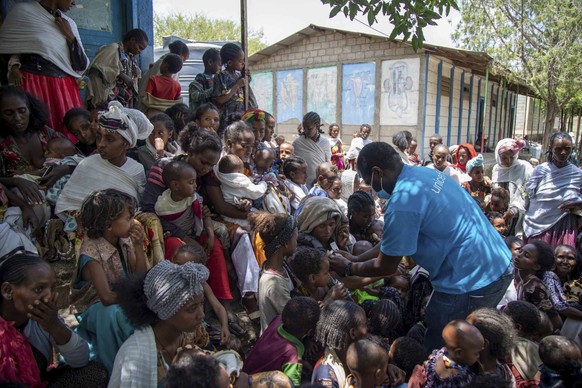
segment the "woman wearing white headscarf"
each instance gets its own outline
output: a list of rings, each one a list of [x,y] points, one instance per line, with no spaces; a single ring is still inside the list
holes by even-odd
[[[525,142],[521,140],[518,141],[510,138],[500,140],[495,149],[495,155],[496,163],[493,168],[492,175],[492,188],[505,188],[510,193],[510,199],[508,213],[506,218],[510,218],[518,217],[515,231],[517,236],[523,235],[523,219],[525,212],[527,193],[525,186],[534,169],[529,162],[518,159],[519,151],[524,148]]]
[[[55,213],[61,217],[67,212],[80,210],[83,201],[93,192],[110,188],[115,188],[133,197],[138,201],[145,185],[146,179],[143,166],[125,155],[128,149],[135,147],[138,139],[146,139],[153,130],[153,126],[144,114],[137,110],[125,108],[118,101],[111,101],[109,105],[109,109],[99,115],[99,127],[96,140],[98,154],[90,156],[79,163],[63,190],[57,202]]]

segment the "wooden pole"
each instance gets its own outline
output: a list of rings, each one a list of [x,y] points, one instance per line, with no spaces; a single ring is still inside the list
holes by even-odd
[[[248,110],[249,101],[248,94],[248,84],[249,80],[246,77],[247,68],[248,64],[248,59],[247,22],[247,0],[241,0],[241,47],[244,53],[244,61],[243,76],[245,76],[246,82],[244,88],[244,101],[245,111]]]

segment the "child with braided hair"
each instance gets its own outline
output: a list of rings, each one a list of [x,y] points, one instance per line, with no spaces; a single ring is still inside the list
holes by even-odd
[[[294,287],[286,262],[286,258],[291,256],[295,251],[297,246],[297,222],[293,217],[285,214],[271,214],[263,212],[254,212],[249,215],[251,227],[259,236],[262,241],[262,247],[256,247],[256,252],[260,250],[264,252],[265,261],[261,262],[262,268],[259,284],[258,302],[260,313],[261,334],[265,330],[275,316],[280,315],[287,302],[291,299],[290,294]]]
[[[346,383],[346,377],[349,373],[347,361],[347,351],[351,344],[363,338],[367,334],[366,317],[364,310],[359,306],[353,302],[347,301],[335,301],[325,306],[322,312],[316,328],[316,340],[325,347],[323,356],[316,364],[313,372],[311,382],[320,384],[331,387],[344,387]]]

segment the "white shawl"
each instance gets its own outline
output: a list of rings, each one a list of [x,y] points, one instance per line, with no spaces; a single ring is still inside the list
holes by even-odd
[[[527,196],[525,186],[533,171],[533,168],[529,162],[518,159],[518,153],[514,154],[512,165],[508,167],[503,166],[501,160],[499,153],[499,148],[504,144],[500,141],[497,145],[495,151],[495,155],[496,163],[493,167],[492,174],[492,181],[494,188],[496,183],[503,183],[508,182],[508,190],[510,194],[510,207],[516,207],[524,212]]]
[[[562,211],[558,206],[564,203],[573,201],[582,202],[582,195],[580,191],[582,187],[582,170],[572,164],[559,168],[553,164],[546,162],[536,167],[525,186],[530,199],[530,203],[525,215],[524,222],[524,234],[528,237],[535,236],[548,230],[569,213]]]
[[[80,210],[84,200],[95,191],[113,188],[121,191],[133,197],[139,202],[140,196],[145,185],[146,179],[143,165],[128,157],[125,163],[122,167],[115,166],[108,161],[101,158],[100,154],[95,154],[81,161],[74,171],[58,199],[55,212],[57,215],[69,211],[73,211]]]
[[[299,185],[295,183],[288,179],[287,178],[284,182],[286,186],[294,195],[294,199],[289,203],[293,209],[297,209],[302,199],[308,194],[308,188],[304,185]]]
[[[317,142],[316,142],[311,139],[304,136],[299,137],[293,141],[295,155],[304,159],[307,164],[307,187],[311,187],[313,181],[317,178],[316,173],[316,169],[320,164],[331,161],[331,148],[328,139],[321,134]]]
[[[116,355],[108,386],[110,388],[154,388],[158,386],[157,365],[157,353],[154,332],[150,325],[140,330],[136,330],[123,344]]]
[[[80,78],[83,71],[77,72],[72,68],[69,51],[66,39],[55,23],[55,17],[46,11],[37,1],[22,3],[16,3],[13,7],[0,28],[0,54],[37,54],[54,64],[64,72],[76,78]],[[63,13],[62,18],[68,21],[82,51],[84,51],[76,23]]]
[[[235,205],[236,199],[241,199],[245,198],[253,200],[261,198],[267,192],[267,182],[263,181],[256,184],[252,182],[251,178],[241,173],[221,173],[215,165],[214,171],[216,176],[220,182],[225,202]]]

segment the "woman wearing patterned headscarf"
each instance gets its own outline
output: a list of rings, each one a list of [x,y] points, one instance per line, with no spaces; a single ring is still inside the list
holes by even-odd
[[[301,210],[297,218],[299,229],[298,244],[325,251],[341,249],[347,251],[351,250],[347,246],[349,239],[349,224],[347,218],[333,200],[325,197],[309,197],[304,200],[300,206]]]
[[[524,141],[507,138],[499,141],[495,150],[495,157],[496,163],[493,168],[492,173],[492,188],[505,188],[510,193],[510,200],[508,210],[505,214],[506,223],[517,216],[516,228],[515,232],[517,237],[523,235],[523,220],[525,212],[527,195],[526,184],[534,169],[529,162],[518,159],[519,151],[525,147]]]
[[[200,339],[196,338],[204,318],[204,305],[203,284],[208,280],[209,272],[205,266],[189,262],[183,265],[174,264],[168,261],[162,261],[146,273],[131,277],[118,285],[117,293],[121,307],[130,321],[137,329],[121,347],[116,357],[109,385],[115,387],[156,387],[165,376],[176,354],[183,348],[196,346]]]
[[[99,127],[97,134],[97,154],[90,156],[79,163],[58,199],[55,213],[59,215],[69,211],[76,211],[80,209],[83,202],[94,191],[110,188],[115,188],[133,197],[138,201],[146,182],[143,166],[134,160],[126,156],[127,151],[135,146],[138,139],[146,139],[153,130],[153,126],[141,111],[124,108],[118,101],[114,101],[109,104],[108,110],[100,114],[98,119]]]

